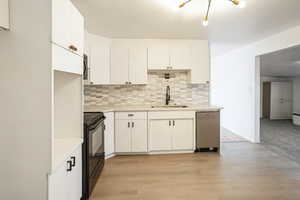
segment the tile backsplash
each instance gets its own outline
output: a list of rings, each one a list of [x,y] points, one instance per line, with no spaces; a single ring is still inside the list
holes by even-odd
[[[209,103],[209,84],[197,84],[193,85],[188,82],[188,72],[170,72],[171,76],[169,80],[164,78],[164,73],[160,72],[148,72],[148,85],[105,85],[86,85],[84,90],[85,100],[85,105],[89,106],[98,105],[96,106],[115,105],[140,105],[163,104],[165,103],[166,89],[167,85],[169,85],[171,89],[171,104],[198,104],[204,105]]]

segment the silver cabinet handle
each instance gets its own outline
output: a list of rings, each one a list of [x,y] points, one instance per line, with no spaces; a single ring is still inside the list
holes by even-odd
[[[128,117],[133,117],[135,115],[133,114],[128,114]]]

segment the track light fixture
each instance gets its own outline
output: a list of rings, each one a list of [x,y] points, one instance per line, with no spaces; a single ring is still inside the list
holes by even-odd
[[[206,26],[208,25],[208,21],[209,13],[212,1],[213,0],[208,0],[208,6],[205,17],[204,17],[203,21],[203,25]],[[246,2],[241,0],[226,0],[231,2],[235,5],[241,8],[245,7],[246,6]],[[180,4],[179,7],[179,8],[183,8],[186,4],[190,3],[193,0],[186,0],[186,1]]]

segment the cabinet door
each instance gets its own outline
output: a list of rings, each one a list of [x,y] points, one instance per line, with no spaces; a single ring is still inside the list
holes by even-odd
[[[105,150],[105,156],[108,156],[114,153],[114,128],[115,130],[114,123],[114,113],[112,112],[108,112],[110,113],[105,113],[105,118],[106,116],[105,123],[105,128],[106,126],[105,133],[105,144],[104,142]]]
[[[155,47],[152,47],[148,48],[148,69],[153,69],[151,70],[160,69],[165,69],[170,66],[170,58],[169,47],[165,46],[159,46]]]
[[[52,41],[62,47],[67,48],[71,45],[69,40],[70,36],[70,8],[73,4],[68,0],[52,0]]]
[[[132,152],[147,152],[147,121],[145,120],[132,120],[131,123],[131,145],[132,143],[131,148]]]
[[[191,72],[191,83],[193,84],[197,84],[206,83],[211,80],[210,79],[210,56],[208,42],[206,41],[203,41],[194,43],[191,49],[191,67],[192,65]]]
[[[76,47],[77,49],[77,51],[73,51],[77,54],[81,56],[83,56],[84,38],[84,19],[80,12],[79,12],[75,6],[71,3],[71,4],[69,7],[69,14],[70,32],[70,36],[69,41],[70,39],[70,45],[72,45]]]
[[[170,50],[170,64],[173,70],[174,69],[191,69],[190,59],[191,55],[191,52],[190,47],[186,46],[180,46],[176,47],[172,47]]]
[[[130,80],[128,78],[129,74],[128,68],[129,66],[129,50],[128,48],[118,47],[112,47],[111,50],[111,83],[114,84],[124,84]]]
[[[193,148],[194,141],[193,120],[191,119],[181,119],[177,120],[173,120],[172,123],[172,149],[175,150],[192,150]]]
[[[66,188],[68,191],[68,200],[80,200],[82,196],[82,159],[81,146],[71,155],[70,159],[73,163],[72,171],[68,173],[68,184]]]
[[[134,84],[147,84],[147,48],[143,48],[131,47],[129,51],[129,81]]]
[[[110,49],[107,47],[103,47],[99,46],[96,44],[92,44],[90,48],[90,80],[91,84],[98,84],[96,85],[109,84],[110,82],[110,71],[109,54]]]
[[[120,153],[123,152],[131,152],[131,126],[129,121],[127,120],[116,120],[115,123],[115,150]]]
[[[150,151],[156,151],[167,150],[171,150],[172,148],[171,125],[170,120],[150,120],[149,130],[150,144],[149,149],[150,147]]]
[[[49,175],[49,200],[64,200],[69,199],[68,196],[68,189],[67,191],[68,184],[68,180],[67,163],[64,163],[63,165],[56,170],[53,174]]]
[[[6,29],[9,29],[9,4],[8,0],[0,0],[0,27],[2,27]]]

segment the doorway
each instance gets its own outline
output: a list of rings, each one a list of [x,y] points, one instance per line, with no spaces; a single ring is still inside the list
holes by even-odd
[[[285,156],[300,163],[300,126],[298,126],[294,119],[296,114],[300,111],[300,87],[300,46],[290,48],[267,54],[258,57],[258,65],[257,81],[259,89],[257,95],[261,96],[256,99],[262,101],[256,105],[260,105],[259,111],[260,113],[260,120],[258,121],[260,130],[258,135],[262,144],[274,152]]]
[[[263,82],[263,89],[262,87],[263,92],[262,99],[263,97],[262,101],[263,103],[262,108],[263,106],[262,110],[263,112],[262,114],[262,118],[266,119],[270,119],[270,115],[271,101],[271,82]]]

